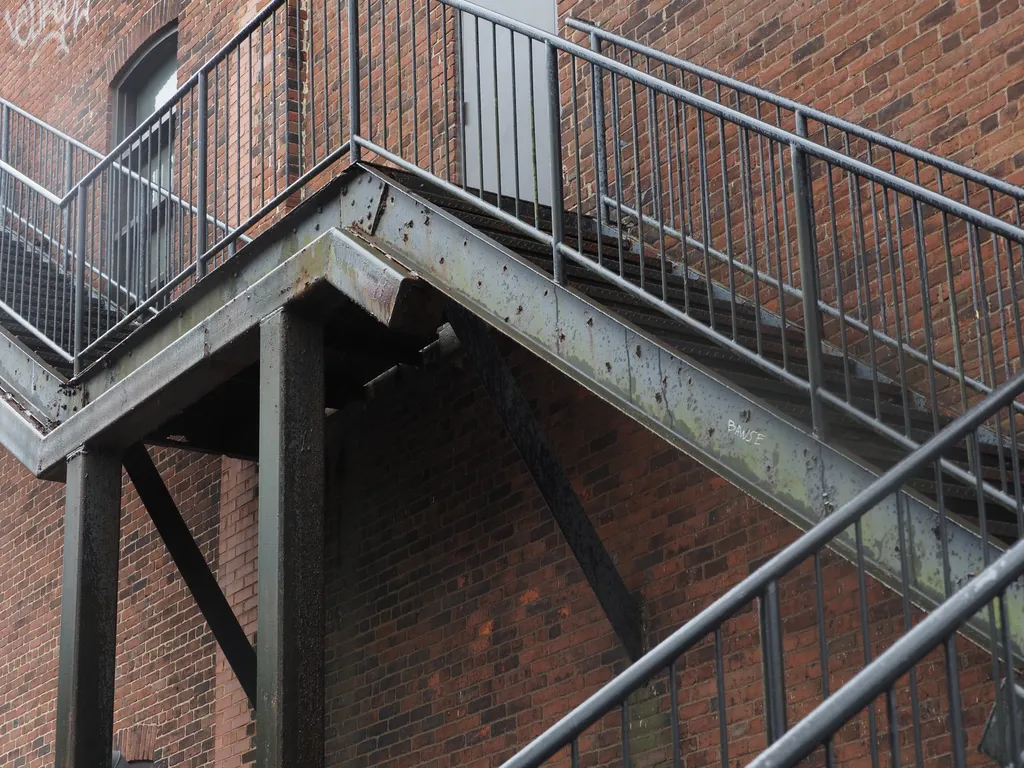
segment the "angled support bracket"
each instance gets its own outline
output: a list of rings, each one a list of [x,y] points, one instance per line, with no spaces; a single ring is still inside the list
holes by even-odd
[[[256,653],[244,632],[161,477],[146,447],[140,442],[124,451],[122,462],[166,547],[246,695],[252,707],[256,707]]]
[[[643,651],[640,606],[625,585],[615,565],[588,517],[561,464],[550,447],[526,399],[483,322],[453,301],[448,305],[447,316],[502,421],[559,526],[598,600],[631,660],[639,659]]]

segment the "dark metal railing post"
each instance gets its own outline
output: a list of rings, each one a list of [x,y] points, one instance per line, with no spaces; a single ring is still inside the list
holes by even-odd
[[[205,265],[204,256],[208,247],[207,158],[208,130],[207,121],[208,72],[202,71],[199,75],[197,86],[198,114],[198,129],[196,147],[197,160],[196,169],[197,186],[196,195],[196,279],[202,278],[205,273]]]
[[[565,285],[564,258],[561,249],[564,236],[564,202],[561,133],[561,109],[558,73],[557,49],[550,42],[546,42],[549,88],[549,131],[551,155],[551,203],[553,272],[555,280],[560,284]]]
[[[766,587],[758,603],[761,640],[761,647],[767,733],[769,745],[780,739],[787,729],[782,630],[778,585],[778,581],[770,581]]]
[[[80,373],[81,365],[81,351],[83,347],[83,335],[85,315],[85,269],[87,226],[87,213],[86,209],[88,184],[84,184],[78,188],[76,199],[77,230],[75,250],[76,260],[76,268],[74,288],[74,329],[73,372],[76,377]]]
[[[821,391],[823,384],[823,370],[821,328],[821,320],[818,302],[819,295],[812,212],[813,201],[812,188],[806,154],[797,144],[791,144],[794,194],[803,305],[805,338],[813,429],[816,436],[824,437],[825,423]],[[807,136],[806,120],[802,113],[796,112],[797,134],[803,137]]]
[[[592,89],[594,124],[594,153],[596,168],[596,179],[598,187],[598,193],[596,197],[598,221],[601,226],[606,225],[608,220],[608,209],[603,201],[607,191],[606,125],[604,106],[604,81],[602,68],[596,64],[592,64]],[[597,54],[602,54],[602,41],[596,32],[590,32],[590,48]],[[578,207],[581,202],[577,201]]]
[[[66,143],[65,172],[65,185],[64,194],[68,193],[72,187],[74,182],[73,155],[74,146],[69,142]],[[66,204],[63,208],[62,217],[63,237],[70,239],[70,206]],[[66,240],[62,245],[64,252],[64,270],[66,271],[70,269],[71,250]]]
[[[9,162],[9,140],[10,112],[7,104],[5,102],[2,106],[2,116],[0,116],[0,161]],[[0,204],[6,205],[9,182],[5,172],[0,180]]]
[[[349,50],[349,153],[351,164],[359,163],[361,157],[360,148],[357,142],[361,122],[360,107],[360,61],[358,15],[358,0],[348,0]],[[429,6],[426,11],[429,15]]]

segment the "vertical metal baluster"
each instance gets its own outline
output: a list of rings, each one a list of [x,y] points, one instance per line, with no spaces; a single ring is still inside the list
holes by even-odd
[[[875,265],[878,284],[879,307],[881,319],[881,326],[884,332],[888,333],[885,295],[880,251],[881,251],[875,190],[877,185],[870,179],[868,189],[869,193],[872,227],[874,242]],[[873,150],[873,143],[867,139],[867,164],[874,167]]]
[[[815,596],[817,612],[817,629],[822,695],[822,701],[826,700],[830,694],[828,655],[828,639],[826,634],[823,581],[823,577],[820,551],[815,551],[814,556],[815,588]],[[830,736],[825,745],[825,763],[827,768],[833,768],[835,761],[834,741]]]
[[[615,167],[616,215],[615,231],[616,231],[619,266],[619,276],[624,277],[625,268],[624,262],[622,194],[622,167],[621,142],[619,136],[621,118],[619,106],[618,91],[618,76],[611,72],[610,77],[614,130],[613,136],[614,158]]]
[[[367,139],[374,139],[373,128],[374,111],[373,106],[373,94],[374,90],[373,69],[374,69],[372,23],[373,15],[372,0],[366,0],[366,21],[365,32],[366,36],[367,84],[366,94],[367,100]],[[353,163],[359,162],[359,143],[353,140],[351,148],[357,154],[351,158]],[[350,51],[359,51],[359,46],[350,47]],[[350,60],[350,88],[352,74]],[[446,96],[446,108],[449,103]],[[350,92],[350,101],[353,96]],[[354,33],[358,36],[358,30]],[[354,135],[349,139],[355,139]],[[357,83],[357,92],[359,87]]]
[[[348,0],[348,18],[349,118],[349,154],[351,164],[360,162],[361,150],[358,140],[361,123],[360,104],[360,67],[361,59],[359,47],[358,0]],[[372,59],[368,58],[367,76],[368,80],[367,96],[369,103],[368,112],[372,121]],[[339,132],[341,123],[340,109],[341,97],[339,80]],[[340,53],[339,53],[339,79],[341,70]],[[370,13],[367,12],[367,21],[369,26]],[[339,134],[339,147],[342,141]],[[368,46],[370,38],[368,29]]]
[[[720,746],[720,761],[722,768],[729,768],[728,729],[728,721],[726,707],[726,696],[724,675],[725,671],[723,659],[721,627],[717,627],[714,633],[715,660],[716,670],[716,691]]]
[[[330,152],[330,134],[329,130],[330,110],[330,88],[328,71],[327,4],[325,0],[321,4],[321,42],[322,46],[323,80],[322,92],[324,100],[323,117],[323,125],[324,157]],[[311,167],[317,164],[316,137],[316,111],[315,107],[317,91],[315,84],[315,52],[313,48],[316,36],[313,27],[314,12],[311,7],[308,15],[309,21],[310,61],[309,66],[312,133],[313,140],[312,163]],[[340,16],[341,1],[333,3],[337,12]],[[239,97],[239,109],[242,101]],[[338,46],[342,43],[339,37]]]
[[[449,81],[447,68],[448,52],[448,6],[442,3],[442,70],[444,98],[444,107],[443,111],[444,119],[445,152],[446,164],[446,181],[453,181],[451,169],[451,137],[449,121],[449,111],[451,103],[449,90]],[[512,69],[514,75],[515,70],[514,65]],[[513,75],[513,88],[515,80]],[[510,30],[510,37],[513,35]],[[455,54],[458,56],[458,49]],[[512,111],[515,112],[515,106]]]
[[[475,62],[474,77],[476,89],[476,103],[477,111],[476,115],[477,131],[477,161],[479,170],[477,195],[482,201],[484,197],[484,182],[485,178],[484,159],[483,124],[482,82],[480,47],[480,18],[474,15],[474,54]]]
[[[388,142],[388,102],[387,98],[388,64],[386,37],[387,22],[386,17],[386,0],[381,0],[380,9],[380,49],[382,98],[381,99],[381,114],[383,130],[383,146],[390,149]]]
[[[591,70],[593,105],[592,113],[594,121],[595,172],[598,191],[596,202],[599,231],[608,224],[607,210],[604,203],[604,197],[607,193],[608,187],[606,147],[606,124],[604,108],[604,93],[603,68],[596,63],[591,63]],[[592,50],[600,56],[602,49],[602,42],[596,32],[590,32],[590,45]],[[599,235],[599,248],[601,239]]]
[[[573,739],[571,743],[571,768],[579,768],[579,747],[577,739]]]
[[[75,313],[73,357],[73,374],[76,378],[81,370],[81,351],[83,347],[83,336],[85,292],[85,267],[87,230],[86,211],[87,194],[88,184],[82,184],[76,194],[77,221],[78,229],[76,239],[77,262],[75,266],[74,301]]]
[[[685,101],[680,110],[680,101],[674,101],[677,132],[676,149],[680,147],[680,133],[682,156],[678,164],[680,168],[679,178],[681,189],[678,194],[681,208],[679,217],[686,220],[682,221],[681,230],[683,250],[684,309],[686,314],[691,314],[690,300],[690,280],[689,241],[694,233],[692,204],[690,192],[691,182],[689,171],[689,144],[687,120],[687,111]],[[680,111],[682,115],[682,119],[680,124]]]
[[[782,627],[778,581],[772,581],[768,583],[758,602],[764,689],[767,737],[768,745],[775,743],[787,731],[787,722]]]
[[[941,230],[944,248],[947,285],[949,292],[950,323],[953,341],[954,366],[957,372],[960,393],[961,407],[965,412],[968,408],[968,400],[965,367],[962,354],[962,345],[960,337],[959,311],[957,301],[955,276],[952,258],[948,213],[941,212],[942,226]],[[940,194],[945,194],[941,172],[938,177],[938,189]]]
[[[720,115],[718,119],[720,157],[722,181],[722,197],[726,242],[726,252],[728,271],[728,281],[730,296],[730,315],[733,341],[738,341],[738,327],[736,306],[737,302],[735,272],[735,248],[733,238],[729,189],[728,166],[726,150],[726,123]],[[722,102],[720,84],[716,84],[716,101]],[[710,311],[715,312],[713,306]]]
[[[254,112],[252,75],[254,67],[253,60],[253,47],[255,35],[250,35],[248,43],[248,64],[247,69],[248,79],[247,102],[248,100],[249,134],[248,138],[249,144],[249,159],[247,172],[248,178],[248,189],[247,218],[251,218],[254,213],[253,177],[255,168],[253,160],[254,156],[262,156],[262,146],[259,153],[254,152],[255,134],[252,124],[252,113]],[[340,37],[338,45],[340,51]]]
[[[197,83],[198,113],[198,135],[196,145],[197,164],[196,169],[196,204],[197,212],[196,219],[195,276],[197,280],[204,276],[206,267],[204,256],[208,246],[208,231],[207,215],[208,211],[207,192],[208,122],[207,108],[208,94],[208,73],[200,70]]]
[[[661,290],[661,297],[663,301],[668,302],[667,267],[667,260],[665,246],[665,235],[664,212],[662,196],[660,146],[658,139],[658,123],[657,96],[653,89],[647,88],[648,100],[648,128],[654,188],[654,208],[656,212],[656,222],[658,230],[658,238]]]
[[[705,132],[705,114],[699,109],[695,109],[697,122],[698,144],[698,155],[701,193],[702,245],[704,261],[705,283],[704,289],[706,293],[708,305],[709,325],[712,330],[716,330],[713,283],[711,274],[710,253],[711,227],[710,223],[709,178],[706,149],[707,143]],[[702,88],[698,80],[698,95],[702,95]]]
[[[566,285],[566,280],[562,247],[564,239],[563,172],[561,130],[561,106],[559,88],[557,48],[548,40],[546,46],[548,76],[549,80],[549,133],[551,148],[551,174],[553,273],[555,281],[562,285]]]
[[[272,133],[273,179],[273,198],[277,196],[279,187],[279,174],[277,170],[279,160],[278,155],[278,139],[279,129],[277,105],[278,101],[275,92],[277,88],[277,15],[272,13],[272,28],[271,33],[273,49],[271,60],[272,68],[271,98],[273,129]],[[287,158],[285,158],[285,166],[287,169]],[[284,130],[287,132],[287,125]]]
[[[427,43],[427,55],[428,103],[427,107],[428,117],[428,134],[429,152],[428,169],[431,175],[435,174],[434,143],[436,130],[434,123],[433,70],[433,43],[430,0],[425,5],[425,16]],[[443,55],[447,56],[447,51],[443,50]],[[445,106],[447,107],[447,100]]]
[[[895,495],[897,511],[897,519],[900,565],[901,591],[904,625],[904,633],[909,632],[913,626],[910,599],[910,566],[907,554],[908,549],[906,532],[907,528],[907,521],[904,494],[898,491]],[[922,768],[924,764],[922,744],[919,700],[916,667],[912,667],[909,673],[909,687],[911,699],[911,708],[916,764]]]
[[[788,213],[789,209],[786,192],[787,186],[786,165],[784,157],[784,147],[783,143],[778,143],[778,167],[780,188],[781,208],[786,260],[785,265],[785,272],[788,286],[794,287],[791,245],[791,239]],[[782,121],[780,108],[776,106],[776,121],[781,125]]]
[[[1010,753],[1012,757],[1011,768],[1019,768],[1022,763],[1020,755],[1022,751],[1021,736],[1018,727],[1019,719],[1018,702],[1015,690],[1016,684],[1016,675],[1010,629],[1010,618],[1007,606],[1006,594],[1005,590],[999,594],[1000,626],[1002,634],[1003,666],[1006,676],[1004,713],[1008,713],[1009,736]]]
[[[971,449],[975,457],[975,466],[979,467],[975,474],[975,490],[980,530],[982,539],[983,565],[986,570],[991,563],[984,485],[984,481],[981,470],[979,442],[980,442],[980,429],[976,432]],[[995,612],[993,602],[989,601],[987,605],[988,626],[992,675],[993,682],[998,688],[1000,677],[1000,656],[997,638]],[[1012,746],[1009,742],[1009,734],[1004,718],[1002,731],[1004,754],[1012,754]],[[1009,683],[1013,682],[1011,669],[1006,671],[1010,677]],[[1004,712],[1008,711],[1008,706]]]
[[[636,215],[637,236],[636,238],[639,263],[639,286],[642,291],[646,291],[645,241],[644,230],[644,210],[640,184],[641,166],[640,162],[638,105],[636,83],[632,77],[629,81],[633,154],[633,167],[632,171],[634,196],[633,196]],[[633,58],[630,50],[629,57],[629,66],[633,68]]]
[[[535,81],[534,48],[534,42],[527,37],[528,49],[529,90],[530,125],[531,131],[531,167],[533,183],[534,226],[540,229],[539,174],[537,139]]]
[[[668,669],[668,680],[670,696],[670,711],[672,736],[673,768],[681,768],[681,739],[679,719],[678,688],[676,662],[672,661]]]
[[[969,241],[968,246],[968,263],[970,276],[973,311],[977,349],[978,370],[976,375],[979,381],[986,383],[983,346],[983,335],[980,322],[982,311],[975,271],[975,264],[981,261],[980,244],[975,228],[968,226]],[[965,204],[969,204],[969,195],[967,181],[963,180],[963,195]],[[965,368],[968,361],[964,360]],[[995,382],[989,382],[993,387]]]
[[[396,154],[403,155],[404,151],[404,95],[402,73],[403,68],[402,63],[401,7],[400,0],[395,0],[394,6],[395,10],[395,17],[394,36],[397,53],[395,60],[397,72],[396,97],[398,113],[398,150]],[[479,80],[479,43],[477,39],[477,75]],[[477,36],[479,32],[479,25],[477,25]]]
[[[890,749],[890,766],[901,766],[899,743],[900,739],[897,707],[894,690],[891,686],[886,692],[886,704],[888,719],[888,738]]]
[[[864,251],[862,233],[858,226],[858,222],[862,222],[862,214],[860,202],[859,179],[853,172],[847,172],[848,195],[851,212],[851,232],[853,243],[854,274],[856,294],[857,318],[864,320],[860,265],[862,260],[861,255]],[[847,131],[843,133],[845,155],[852,157],[853,153],[850,144],[850,135]]]
[[[675,218],[676,208],[674,197],[674,174],[673,153],[672,124],[669,105],[675,102],[671,97],[666,96],[666,106],[664,112],[664,123],[665,133],[667,184],[665,185],[668,195],[667,209],[668,213],[667,223],[668,227],[676,226]],[[662,64],[662,79],[668,82],[668,75],[667,66]],[[684,231],[684,223],[680,220],[677,227],[680,232]]]
[[[347,45],[343,47],[342,26],[342,7],[340,2],[335,5],[336,21],[335,37],[336,41],[337,90],[337,132],[338,150],[344,144],[346,124],[344,117],[344,98],[343,94],[346,54],[351,65],[349,69],[349,84],[352,82],[353,69],[356,82],[355,97],[358,98],[360,67],[358,27],[358,0],[348,0],[346,17]],[[325,127],[327,138],[326,152],[331,152],[330,131]],[[329,110],[325,102],[325,126],[329,121]],[[327,47],[325,39],[325,62],[327,59]],[[325,63],[325,82],[327,77],[327,67]],[[349,92],[351,101],[353,91],[350,87]],[[350,154],[353,147],[350,143]],[[345,56],[342,51],[346,50]]]
[[[498,73],[497,58],[497,25],[492,22],[491,27],[492,55],[491,61],[493,78],[494,108],[494,126],[496,169],[496,203],[498,208],[502,210],[502,157],[500,141],[500,122]]]
[[[826,175],[829,210],[830,232],[832,243],[834,282],[840,332],[840,341],[843,361],[849,361],[846,321],[845,298],[839,251],[839,244],[833,173],[833,167],[828,163]],[[852,383],[849,364],[843,365],[846,401],[852,403]],[[824,138],[826,147],[829,143],[828,128],[827,124],[824,128]]]
[[[813,430],[818,437],[824,437],[826,427],[824,408],[820,394],[824,387],[824,376],[822,355],[821,322],[818,303],[817,263],[814,243],[815,235],[812,218],[813,192],[809,168],[805,153],[796,142],[790,144],[792,158],[795,207],[803,300],[804,328]],[[796,112],[797,134],[802,137],[806,135],[806,122],[802,112]]]
[[[862,521],[859,517],[855,523],[856,560],[859,600],[861,632],[863,641],[863,666],[867,667],[872,661],[871,636],[868,619],[867,598],[867,590],[863,538]],[[874,699],[867,707],[871,752],[871,760],[873,768],[878,768],[879,763],[878,746],[878,734]]]
[[[958,656],[955,645],[955,633],[951,633],[946,639],[944,645],[944,656],[947,687],[947,696],[949,704],[949,731],[952,743],[952,754],[954,768],[966,768],[966,747],[964,739],[964,728],[958,666],[957,660]]]
[[[214,87],[213,92],[213,171],[212,188],[213,196],[212,213],[214,221],[219,221],[218,208],[218,198],[219,194],[218,177],[219,167],[218,154],[220,102],[219,93],[219,78],[214,67],[213,74]],[[289,163],[286,156],[285,170],[285,186],[290,182]],[[213,244],[219,243],[217,232],[218,227],[215,222]],[[288,146],[290,142],[287,138],[287,124],[285,138],[286,155],[290,153]]]
[[[739,131],[743,213],[744,245],[751,274],[755,318],[754,322],[756,347],[758,355],[763,355],[763,338],[761,318],[761,302],[756,240],[756,220],[753,204],[753,195],[749,137],[749,130],[743,126]],[[737,91],[737,110],[741,107],[740,99]]]
[[[410,0],[409,21],[411,28],[412,85],[413,99],[413,137],[414,163],[419,161],[419,120],[420,116],[418,102],[419,97],[417,52],[416,45],[416,31],[415,0]],[[497,102],[497,91],[495,97]]]
[[[628,698],[622,702],[620,709],[621,729],[622,761],[623,768],[631,768],[631,761],[629,739],[629,707]]]
[[[459,183],[463,189],[468,189],[467,172],[468,174],[465,119],[466,115],[466,73],[464,45],[464,12],[458,10],[455,14],[456,33],[455,38],[455,64],[458,75],[456,79],[456,93],[458,108],[457,118],[458,166]]]
[[[579,253],[585,256],[583,238],[583,216],[582,193],[582,175],[579,122],[580,122],[577,83],[578,74],[575,56],[570,56],[572,119],[575,168],[576,226],[576,246]],[[600,230],[598,236],[598,248],[600,248]]]

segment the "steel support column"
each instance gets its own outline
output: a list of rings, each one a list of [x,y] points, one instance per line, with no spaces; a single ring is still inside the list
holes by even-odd
[[[324,616],[323,593],[324,474],[324,363],[322,326],[283,308],[263,320],[260,328],[259,511],[258,532],[259,584],[258,607],[256,749],[256,768],[280,768],[299,765],[310,768],[324,765]]]
[[[110,764],[113,736],[114,680],[120,522],[121,474],[120,457],[114,452],[95,451],[82,448],[68,458],[67,474],[56,725],[55,768],[89,768]]]
[[[125,451],[122,462],[167,549],[253,708],[256,706],[256,654],[224,595],[144,445],[139,442]]]
[[[548,444],[541,428],[484,323],[459,305],[450,303],[447,314],[452,327],[471,360],[475,370],[577,560],[598,600],[631,659],[635,661],[643,654],[640,606],[628,590],[581,504],[561,464]]]

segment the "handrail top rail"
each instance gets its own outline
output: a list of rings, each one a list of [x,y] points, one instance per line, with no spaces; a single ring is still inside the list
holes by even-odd
[[[0,97],[0,103],[16,113],[29,120],[51,133],[59,139],[66,142],[88,154],[98,160],[104,159],[104,156],[98,151],[84,143],[72,137],[44,120],[20,107],[8,99]]]
[[[567,16],[565,23],[568,28],[592,34],[606,41],[728,87],[734,90],[814,119],[819,122],[857,136],[878,145],[924,162],[978,184],[991,187],[998,191],[1024,202],[1024,188],[873,130],[751,84],[743,82],[630,39],[605,29],[593,23]]]
[[[0,160],[0,169],[31,189],[55,205],[62,206],[62,198],[58,196],[30,178],[3,160]]]

